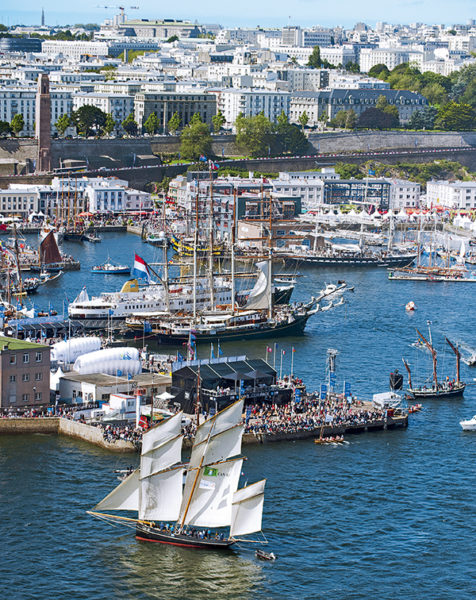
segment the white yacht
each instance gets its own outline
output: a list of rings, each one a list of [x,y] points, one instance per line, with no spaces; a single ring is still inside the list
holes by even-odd
[[[90,299],[84,287],[78,296],[68,307],[68,316],[73,320],[80,322],[85,329],[92,329],[114,327],[132,315],[166,311],[176,313],[190,313],[193,309],[193,284],[169,284],[168,305],[164,287],[157,283],[140,288],[137,279],[131,279],[126,282],[119,292],[106,292]],[[197,281],[196,292],[196,305],[198,311],[210,307],[210,291],[208,278],[201,278]],[[231,303],[231,285],[221,278],[215,278],[215,305],[226,305]]]
[[[459,421],[461,426],[464,431],[476,431],[476,415],[474,415],[471,419],[463,421]]]

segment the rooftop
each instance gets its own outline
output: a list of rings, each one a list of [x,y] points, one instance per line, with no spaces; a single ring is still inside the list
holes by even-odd
[[[0,342],[1,350],[38,350],[44,348],[49,348],[49,346],[44,345],[8,337],[0,336]]]

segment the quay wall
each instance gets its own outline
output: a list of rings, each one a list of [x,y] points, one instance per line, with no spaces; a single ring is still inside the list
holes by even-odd
[[[55,417],[50,417],[46,418],[10,418],[0,419],[0,435],[13,434],[31,434],[35,433],[52,434],[58,434],[59,430],[59,418]]]
[[[106,449],[119,453],[125,453],[136,452],[136,448],[133,443],[122,440],[118,440],[114,442],[107,442],[103,437],[102,429],[72,420],[71,419],[59,418],[59,422],[58,433],[86,441]]]

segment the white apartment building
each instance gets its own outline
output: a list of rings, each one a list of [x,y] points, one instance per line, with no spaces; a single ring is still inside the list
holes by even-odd
[[[376,48],[372,49],[366,48],[362,48],[360,52],[360,59],[359,63],[361,72],[367,72],[374,66],[378,64],[385,64],[390,71],[400,64],[409,61],[409,54],[408,50],[389,48]]]
[[[330,47],[320,48],[320,55],[322,60],[326,60],[330,63],[336,66],[341,65],[345,66],[347,63],[354,62],[356,58],[354,50],[351,46],[338,46],[336,47]]]
[[[42,53],[52,55],[60,55],[71,58],[78,61],[83,57],[97,57],[104,58],[108,56],[108,44],[105,42],[81,41],[67,41],[45,40],[42,45]]]
[[[154,208],[153,201],[149,193],[133,189],[127,189],[126,192],[125,206],[125,210],[130,211],[139,211],[150,210]]]
[[[84,193],[87,203],[87,210],[93,213],[99,213],[149,210],[153,208],[153,202],[149,193],[126,188],[120,183],[113,184],[113,182],[105,180],[102,185],[91,185],[87,186]]]
[[[303,37],[302,42],[305,47],[323,46],[324,47],[331,46],[332,43],[333,33],[331,30],[322,28],[316,28],[318,27],[309,29],[303,31]]]
[[[476,181],[467,182],[429,181],[427,184],[427,207],[434,207],[440,206],[452,209],[456,209],[467,210],[476,208]]]
[[[10,122],[15,114],[22,114],[24,119],[24,127],[19,135],[26,137],[33,137],[35,133],[36,87],[34,88],[4,88],[0,90],[0,120]],[[55,124],[59,117],[64,114],[71,114],[72,104],[71,93],[67,91],[61,91],[53,89],[50,93],[51,99],[51,127],[52,133],[56,132]]]
[[[388,178],[387,181],[389,181],[391,185],[390,190],[390,197],[389,208],[395,211],[397,210],[409,208],[416,208],[420,206],[421,184],[410,181],[398,179],[392,179]]]
[[[5,217],[19,217],[26,220],[32,212],[39,213],[39,194],[35,187],[36,186],[14,187],[0,190],[0,214]]]
[[[114,120],[118,125],[134,111],[134,97],[120,94],[110,94],[94,92],[95,93],[77,93],[73,95],[73,109],[76,110],[82,106],[89,105],[95,106],[104,112],[112,114]]]
[[[293,197],[301,198],[302,207],[307,210],[313,210],[323,203],[324,199],[324,189],[325,181],[340,179],[340,175],[336,174],[334,168],[323,168],[319,171],[307,172],[280,172],[278,178],[271,180],[274,193],[280,196]]]
[[[277,118],[283,110],[286,115],[289,115],[290,97],[289,92],[283,92],[262,90],[240,89],[222,89],[209,91],[216,96],[217,102],[217,111],[220,110],[226,119],[226,126],[231,127],[235,123],[237,116],[241,113],[246,117],[257,116],[261,111],[272,122],[276,122]]]

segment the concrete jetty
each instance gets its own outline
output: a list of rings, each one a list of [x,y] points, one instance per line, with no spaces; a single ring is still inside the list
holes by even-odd
[[[60,417],[40,417],[36,418],[10,418],[0,419],[0,435],[17,434],[32,434],[36,433],[64,435],[85,441],[116,453],[128,453],[137,452],[137,447],[131,442],[123,440],[117,440],[113,442],[106,441],[103,437],[103,432],[101,428]],[[364,424],[355,424],[343,426],[325,426],[322,431],[323,437],[399,428],[408,426],[408,414],[380,419]],[[319,437],[321,433],[321,427],[313,429],[291,432],[283,432],[262,434],[246,433],[243,437],[243,444],[261,444],[273,442],[300,440]],[[183,446],[190,448],[193,440],[186,439]]]

